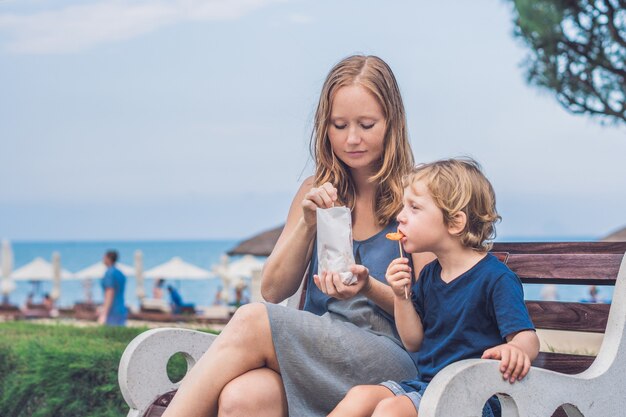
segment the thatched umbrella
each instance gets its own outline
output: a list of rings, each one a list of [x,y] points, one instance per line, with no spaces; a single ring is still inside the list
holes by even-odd
[[[608,235],[601,239],[603,241],[615,242],[619,242],[626,241],[626,227],[624,227],[619,230],[615,231],[615,232]]]
[[[256,256],[269,256],[271,253],[283,229],[284,225],[275,228],[261,233],[241,242],[234,248],[227,252],[228,256],[237,255],[244,255],[248,254]]]

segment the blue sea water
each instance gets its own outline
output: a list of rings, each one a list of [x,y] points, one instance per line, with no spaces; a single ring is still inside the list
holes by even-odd
[[[144,271],[171,259],[175,255],[188,262],[209,270],[220,261],[220,257],[239,242],[235,240],[196,240],[194,241],[107,241],[51,242],[12,242],[14,257],[14,269],[19,268],[39,256],[51,262],[52,252],[60,252],[62,267],[72,272],[76,272],[101,260],[106,250],[115,248],[120,254],[119,261],[132,266],[135,251],[140,249],[143,253]],[[176,281],[171,284],[178,287],[184,301],[194,303],[198,306],[212,305],[221,284],[219,278],[205,280],[188,280]],[[68,280],[62,282],[60,298],[56,304],[64,308],[85,300],[85,292],[83,280]],[[588,297],[588,290],[587,286],[564,285],[558,287],[558,299],[562,301],[579,301]],[[28,295],[34,288],[31,282],[16,282],[16,290],[10,294],[10,302],[17,305],[23,305]],[[125,296],[127,305],[137,307],[136,285],[134,277],[128,277]],[[524,284],[526,299],[535,300],[541,299],[541,285]],[[103,294],[99,279],[91,284],[94,302],[101,302]],[[598,287],[600,300],[610,301],[613,293],[613,287]],[[39,302],[43,294],[51,291],[52,284],[48,281],[43,282],[34,301]],[[149,298],[154,280],[146,278],[144,284],[145,293]],[[516,239],[506,239],[511,242]],[[555,241],[559,239],[545,239]]]

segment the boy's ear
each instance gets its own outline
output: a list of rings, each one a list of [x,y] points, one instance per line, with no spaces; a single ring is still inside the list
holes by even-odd
[[[467,221],[467,217],[465,213],[460,211],[454,215],[452,219],[448,225],[448,232],[452,235],[459,235],[465,228]]]

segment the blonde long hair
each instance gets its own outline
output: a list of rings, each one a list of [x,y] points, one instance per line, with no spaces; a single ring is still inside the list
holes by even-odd
[[[316,112],[314,127],[311,138],[311,152],[316,164],[315,183],[317,187],[328,181],[337,188],[339,200],[348,207],[354,209],[356,197],[356,188],[348,168],[333,152],[328,135],[332,103],[337,91],[342,87],[356,84],[368,90],[377,100],[383,111],[387,126],[384,141],[384,151],[375,168],[376,172],[368,180],[376,185],[374,213],[379,225],[386,225],[401,211],[403,190],[402,183],[403,176],[409,173],[414,165],[413,153],[409,143],[404,106],[396,80],[389,66],[381,59],[375,56],[354,55],[341,60],[329,73],[323,86]]]

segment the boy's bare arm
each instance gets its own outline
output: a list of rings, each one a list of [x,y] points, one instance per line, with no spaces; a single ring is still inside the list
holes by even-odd
[[[525,377],[529,370],[532,362],[538,354],[539,350],[539,340],[534,330],[525,330],[506,336],[507,343],[488,349],[482,355],[482,359],[495,359],[501,361],[500,368],[503,378],[507,380],[511,383],[518,381]]]
[[[394,302],[394,313],[397,330],[405,347],[408,351],[415,352],[420,349],[424,335],[422,322],[413,305],[411,299],[405,299],[403,294],[401,297],[395,297]]]
[[[518,347],[527,354],[531,362],[538,356],[540,343],[535,331],[531,330],[526,330],[507,336],[507,343],[516,345]]]

